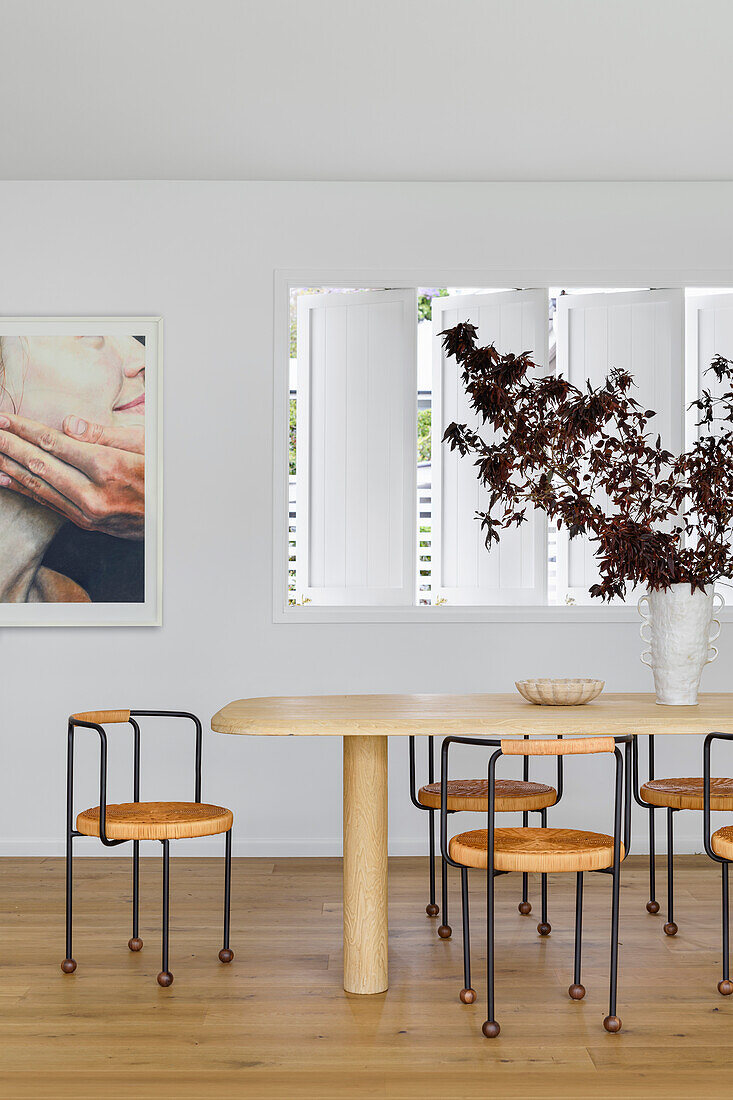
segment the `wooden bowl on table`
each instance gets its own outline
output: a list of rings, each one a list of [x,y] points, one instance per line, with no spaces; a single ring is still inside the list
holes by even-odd
[[[605,685],[603,680],[584,678],[566,679],[530,679],[515,682],[515,686],[521,695],[529,702],[540,705],[563,706],[581,705],[594,699],[600,695]]]

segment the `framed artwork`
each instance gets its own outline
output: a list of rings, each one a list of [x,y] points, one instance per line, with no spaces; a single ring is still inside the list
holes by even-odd
[[[161,398],[162,326],[161,318],[0,318],[0,626],[156,626],[162,622],[162,402]]]

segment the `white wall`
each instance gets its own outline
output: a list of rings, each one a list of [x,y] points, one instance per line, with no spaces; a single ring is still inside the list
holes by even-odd
[[[555,275],[583,268],[594,285],[618,285],[618,272],[639,272],[631,285],[673,286],[699,271],[704,284],[733,282],[732,184],[586,185],[149,183],[8,183],[0,185],[0,307],[3,315],[162,314],[165,319],[165,522],[164,625],[161,629],[7,630],[0,632],[3,797],[0,801],[0,852],[59,854],[64,825],[65,718],[73,710],[110,706],[190,708],[207,718],[232,697],[286,693],[510,690],[514,679],[529,674],[604,676],[610,690],[648,691],[651,675],[639,662],[640,642],[635,624],[274,625],[271,620],[272,312],[275,268],[477,271],[498,265]],[[341,748],[338,739],[230,738],[207,733],[204,796],[235,808],[237,854],[336,853],[340,850]],[[424,819],[407,798],[407,741],[391,742],[390,835],[394,853],[423,850]],[[166,726],[146,757],[161,778],[143,783],[143,797],[190,796],[186,757],[175,748],[175,728]],[[573,781],[582,765],[568,764],[569,799],[563,819],[604,825],[595,789]],[[675,739],[658,746],[659,770],[680,774],[700,773],[699,746]],[[730,689],[733,631],[724,630],[720,660],[704,672],[707,690]],[[80,802],[95,802],[96,748],[90,740],[79,771]],[[677,826],[688,850],[699,847],[697,817],[685,814]],[[118,783],[109,797],[125,796]]]

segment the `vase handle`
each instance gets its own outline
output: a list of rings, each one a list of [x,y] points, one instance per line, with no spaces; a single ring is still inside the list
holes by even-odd
[[[646,626],[651,626],[650,619],[649,597],[646,593],[638,599],[637,606],[642,622],[639,631],[640,636],[645,643],[649,644],[652,640],[645,636],[644,630]],[[642,606],[646,601],[646,608]]]
[[[716,591],[713,597],[713,615],[717,616],[725,605],[725,600],[722,594]],[[717,629],[714,633],[710,635],[708,641],[713,643],[720,636],[722,628],[721,619],[713,617],[711,621],[711,627],[715,626]],[[707,656],[706,663],[710,663],[715,660],[718,654],[717,647],[710,645],[709,653],[712,650],[713,656]],[[715,599],[720,601],[717,607],[715,605]]]
[[[651,644],[651,638],[647,637],[644,630],[648,626],[651,630],[650,613],[650,606],[648,594],[643,594],[637,602],[637,607],[642,620],[639,630],[640,638],[647,644]],[[651,668],[651,652],[647,650],[640,655],[641,662]]]

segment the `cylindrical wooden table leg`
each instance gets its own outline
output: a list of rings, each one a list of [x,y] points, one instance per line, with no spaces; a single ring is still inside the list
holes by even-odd
[[[388,988],[388,921],[387,908],[388,886],[387,859],[387,736],[344,736],[343,823],[344,987],[347,992],[361,994],[382,993]]]

